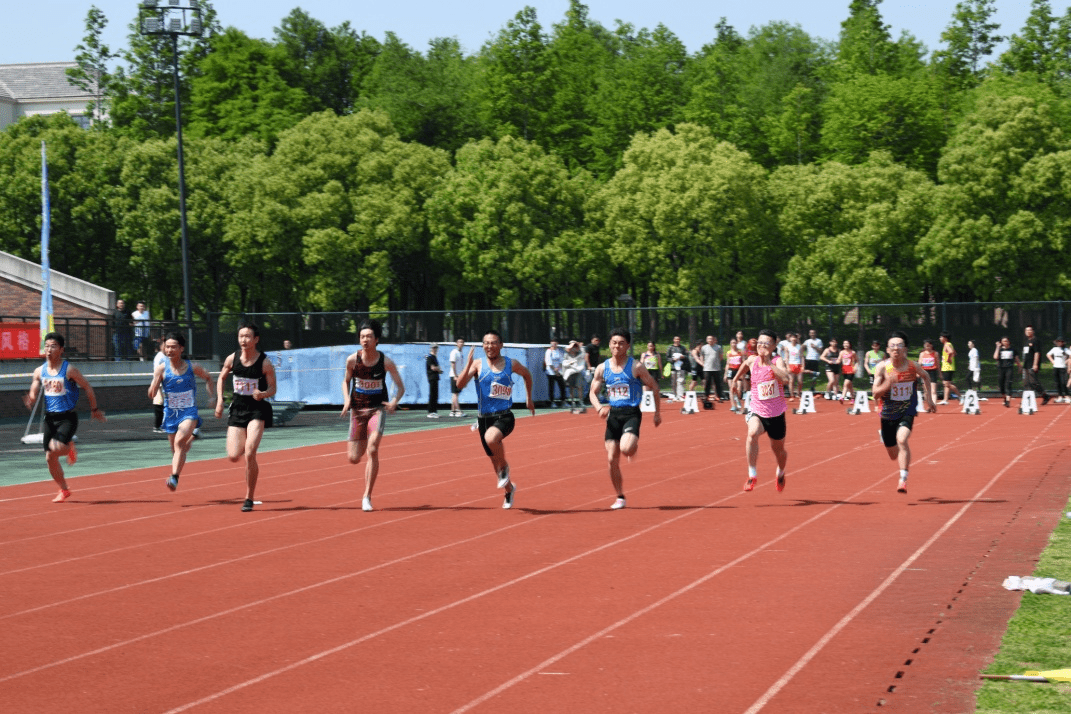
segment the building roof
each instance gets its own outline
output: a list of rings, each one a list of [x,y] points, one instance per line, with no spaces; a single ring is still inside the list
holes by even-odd
[[[77,67],[77,62],[53,62],[52,63],[0,64],[0,97],[21,101],[67,97],[93,96],[91,92],[84,91],[70,83],[66,73],[67,69]]]

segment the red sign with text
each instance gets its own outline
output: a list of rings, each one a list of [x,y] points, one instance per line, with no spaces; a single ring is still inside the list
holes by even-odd
[[[40,328],[36,323],[0,323],[0,359],[12,359],[29,358],[34,359],[40,357]]]

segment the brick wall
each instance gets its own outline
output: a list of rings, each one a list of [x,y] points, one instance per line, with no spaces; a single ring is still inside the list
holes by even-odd
[[[36,290],[0,277],[0,315],[7,316],[21,316],[28,317],[35,322],[40,313],[41,290]],[[103,317],[100,312],[65,301],[54,296],[53,301],[53,314],[58,317],[85,318],[99,318]]]

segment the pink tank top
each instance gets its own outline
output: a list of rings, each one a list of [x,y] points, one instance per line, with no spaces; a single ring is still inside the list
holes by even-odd
[[[751,381],[751,391],[750,408],[753,413],[765,418],[772,418],[784,413],[786,409],[786,403],[783,392],[783,386],[774,373],[771,367],[761,363],[757,358],[751,365],[750,369]],[[775,361],[780,360],[779,356],[774,358]]]

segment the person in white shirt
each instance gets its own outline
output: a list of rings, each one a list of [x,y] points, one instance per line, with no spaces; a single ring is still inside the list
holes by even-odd
[[[974,340],[968,340],[968,369],[971,374],[971,389],[976,391],[980,390],[981,382],[980,376],[981,372],[980,357]]]
[[[811,391],[814,391],[819,375],[823,370],[820,358],[822,352],[824,348],[824,342],[817,335],[816,330],[810,328],[808,339],[802,343],[806,351],[804,365],[804,374],[811,374],[812,378]]]
[[[548,400],[554,407],[560,407],[566,400],[565,382],[562,373],[562,363],[564,354],[556,340],[552,340],[544,356],[544,370],[548,380]],[[555,386],[558,388],[559,400],[554,400]]]
[[[1053,367],[1055,381],[1058,395],[1056,399],[1057,403],[1071,403],[1071,397],[1068,390],[1067,365],[1068,358],[1071,353],[1065,345],[1064,337],[1057,337],[1054,341],[1054,346],[1046,355]]]
[[[465,340],[460,338],[456,340],[456,346],[449,355],[450,371],[449,375],[451,388],[451,417],[463,417],[464,413],[461,409],[459,403],[459,398],[460,390],[457,385],[457,379],[463,367],[461,363],[463,358],[462,351],[465,344]]]
[[[136,311],[132,313],[131,317],[134,325],[134,339],[133,344],[135,352],[139,355],[139,361],[145,361],[148,354],[152,347],[150,339],[150,326],[151,316],[144,301],[138,301],[136,305]]]

